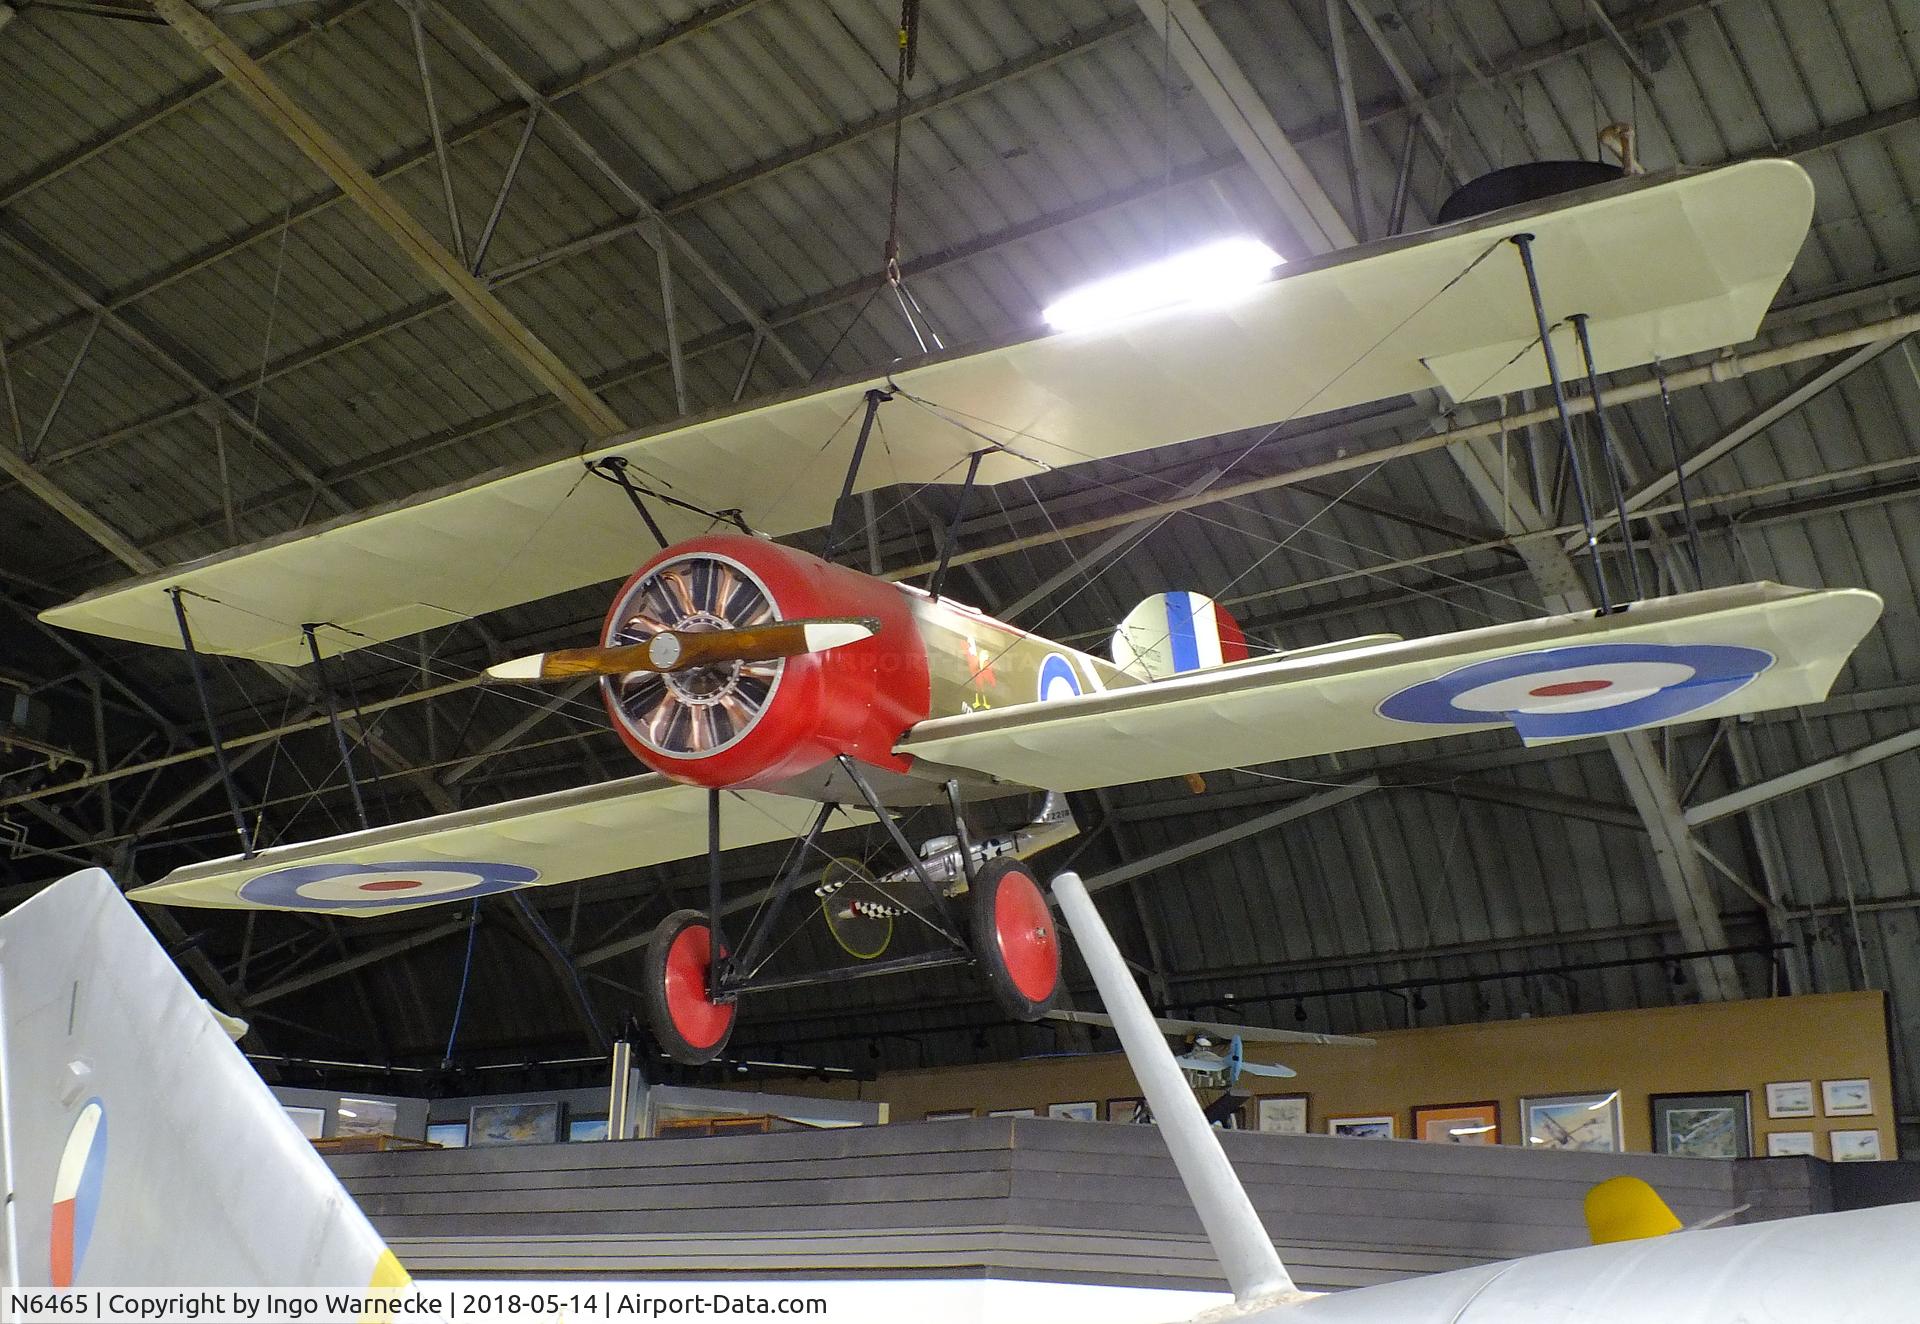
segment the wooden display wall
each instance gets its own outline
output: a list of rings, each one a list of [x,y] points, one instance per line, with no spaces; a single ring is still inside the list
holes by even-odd
[[[1324,1134],[1332,1117],[1393,1117],[1395,1136],[1409,1137],[1414,1108],[1490,1102],[1496,1105],[1502,1144],[1528,1144],[1522,1098],[1618,1091],[1622,1137],[1627,1151],[1653,1150],[1652,1108],[1655,1096],[1748,1094],[1754,1156],[1767,1156],[1770,1132],[1812,1132],[1814,1156],[1833,1159],[1831,1132],[1875,1131],[1882,1159],[1898,1158],[1884,994],[1863,991],[1377,1032],[1373,1049],[1293,1045],[1248,1045],[1251,1060],[1283,1062],[1299,1072],[1295,1079],[1243,1077],[1241,1090],[1258,1095],[1306,1095],[1307,1130]],[[1123,1056],[1110,1052],[894,1073],[857,1087],[858,1097],[887,1102],[894,1122],[918,1121],[942,1112],[984,1116],[997,1111],[1030,1109],[1045,1118],[1053,1105],[1094,1103],[1105,1120],[1110,1101],[1140,1094]],[[1869,1115],[1830,1116],[1823,1107],[1822,1082],[1867,1080],[1873,1109]],[[1767,1085],[1810,1082],[1813,1117],[1769,1118]],[[857,1092],[851,1086],[825,1085],[818,1092],[845,1096]]]

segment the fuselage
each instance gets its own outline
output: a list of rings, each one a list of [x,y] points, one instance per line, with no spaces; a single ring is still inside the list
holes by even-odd
[[[677,780],[714,788],[767,790],[834,802],[856,798],[837,760],[849,757],[888,803],[911,804],[931,799],[956,770],[927,766],[894,748],[912,727],[931,717],[1057,700],[1143,682],[1112,663],[1021,630],[967,606],[824,561],[797,549],[742,535],[710,535],[669,547],[643,565],[615,597],[602,635],[603,645],[638,643],[663,629],[700,631],[803,618],[858,616],[880,621],[877,633],[856,643],[774,662],[691,669],[671,675],[635,673],[602,682],[609,713],[625,745],[648,766]]]
[[[1900,1324],[1920,1318],[1920,1202],[1726,1227],[1561,1251],[1327,1295],[1296,1305],[1276,1306],[1245,1317],[1266,1324],[1789,1324]]]

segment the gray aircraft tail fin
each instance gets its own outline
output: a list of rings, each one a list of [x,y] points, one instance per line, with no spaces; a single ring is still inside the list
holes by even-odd
[[[91,869],[67,877],[0,918],[0,1163],[7,1187],[4,1248],[8,1283],[27,1287],[145,1286],[399,1288],[409,1280],[377,1233],[102,870]]]

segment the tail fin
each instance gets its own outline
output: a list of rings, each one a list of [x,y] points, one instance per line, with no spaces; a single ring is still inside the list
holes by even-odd
[[[1226,610],[1202,594],[1175,591],[1158,594],[1144,600],[1130,612],[1112,637],[1111,654],[1117,665],[1144,678],[1158,680],[1176,674],[1241,661],[1249,654],[1240,626]]]
[[[1592,1243],[1599,1244],[1659,1237],[1681,1230],[1683,1225],[1656,1191],[1645,1181],[1637,1177],[1619,1176],[1600,1183],[1590,1190],[1585,1199],[1585,1215]]]
[[[25,1286],[151,1285],[162,1286],[400,1288],[410,1281],[388,1248],[102,870],[92,869],[64,878],[0,919],[0,1155],[8,1181],[5,1239],[10,1281]]]

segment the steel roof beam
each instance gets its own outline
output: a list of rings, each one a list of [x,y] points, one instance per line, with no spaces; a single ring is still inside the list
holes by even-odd
[[[429,279],[442,287],[501,351],[556,397],[594,439],[623,430],[626,424],[560,357],[528,328],[353,159],[348,151],[266,73],[259,64],[187,0],[153,0],[156,9],[195,52],[224,74],[238,93],[349,195]]]
[[[1164,32],[1177,60],[1251,170],[1277,204],[1288,225],[1309,254],[1318,255],[1354,245],[1355,235],[1281,127],[1193,0],[1135,0],[1156,32]]]
[[[1830,779],[1885,760],[1920,747],[1920,727],[1884,739],[1868,743],[1768,779],[1747,785],[1712,800],[1697,803],[1684,814],[1690,826],[1702,826],[1732,815],[1745,812],[1778,798],[1804,790]]]

